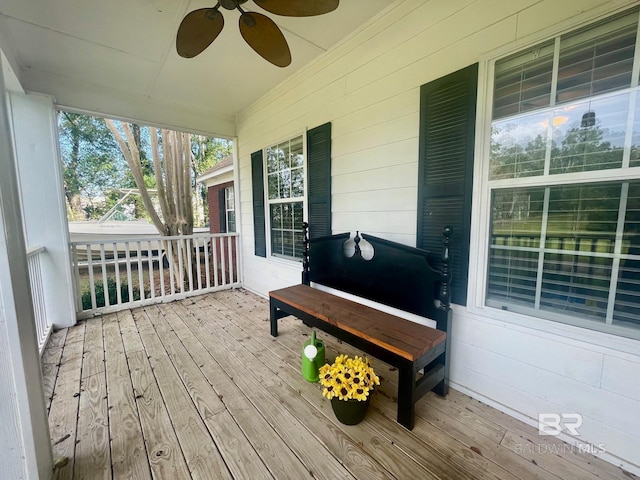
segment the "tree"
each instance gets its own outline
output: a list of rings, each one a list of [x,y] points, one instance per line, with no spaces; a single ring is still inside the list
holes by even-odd
[[[58,112],[58,124],[60,132],[60,147],[63,164],[63,172],[68,216],[70,220],[79,220],[87,218],[97,218],[102,215],[105,206],[104,202],[97,201],[104,198],[104,192],[110,189],[119,188],[125,185],[124,160],[113,137],[102,120],[94,117],[67,112]],[[83,200],[89,203],[87,207],[83,208]]]
[[[145,180],[141,150],[133,128],[130,124],[122,122],[118,125],[112,119],[104,119],[106,124],[117,142],[131,171],[145,208],[154,226],[162,236],[170,236],[189,235],[193,234],[192,179],[191,171],[192,159],[190,134],[163,129],[149,128],[151,151],[155,181],[162,218],[155,209]],[[171,264],[177,278],[186,278],[185,271],[179,271],[180,262],[185,269],[189,264],[189,257],[185,243],[173,239],[170,249],[172,253]],[[165,251],[170,246],[165,242]],[[182,255],[182,262],[178,259]]]

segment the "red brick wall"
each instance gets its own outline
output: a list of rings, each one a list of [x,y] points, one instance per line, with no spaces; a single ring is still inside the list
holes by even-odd
[[[209,223],[210,233],[220,233],[220,216],[219,193],[220,190],[233,186],[233,181],[222,184],[208,187],[207,197],[209,212]]]

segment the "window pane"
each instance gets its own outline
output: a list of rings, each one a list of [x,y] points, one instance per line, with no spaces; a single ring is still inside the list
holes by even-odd
[[[270,212],[271,210],[271,224],[272,228],[278,229],[282,229],[282,216],[283,218],[282,206],[280,203],[275,205],[271,205]]]
[[[619,273],[613,317],[613,324],[622,326],[640,328],[640,259],[636,260],[626,259],[621,261]],[[640,247],[637,242],[635,248],[636,255],[640,255]]]
[[[303,168],[296,168],[291,170],[291,197],[302,197],[304,194],[304,189]]]
[[[553,123],[554,127],[553,145],[550,170],[552,174],[619,168],[622,164],[630,93],[569,104],[555,110]]]
[[[273,173],[268,175],[268,195],[269,199],[275,199],[279,198],[279,177],[278,173]]]
[[[302,135],[291,140],[290,145],[290,154],[291,168],[302,167],[303,165],[303,142]]]
[[[503,117],[550,106],[550,101],[553,59],[553,42],[549,42],[522,53],[497,62],[495,68],[495,76],[493,114],[493,119],[498,119]]]
[[[501,121],[492,123],[492,131],[490,152],[490,179],[514,178],[539,175],[543,174],[546,148],[549,117],[549,112],[543,112],[514,117]]]
[[[489,277],[487,299],[498,302],[503,309],[507,309],[506,305],[514,303],[534,307],[539,252],[500,249],[492,246],[490,253]]]
[[[634,117],[632,136],[632,143],[630,151],[630,167],[640,166],[640,96],[636,95],[636,99]]]
[[[546,248],[589,252],[596,253],[613,253],[614,248],[620,198],[620,184],[598,184],[596,185],[584,185],[553,187],[550,190]]]
[[[491,237],[491,244],[513,247],[519,247],[536,248],[540,246],[540,237],[542,221],[544,194],[544,188],[532,188],[528,189],[510,189],[493,191],[492,208]]]
[[[272,173],[278,171],[278,162],[277,151],[276,147],[270,147],[266,149],[267,165],[267,172]]]
[[[227,231],[231,233],[236,232],[235,216],[235,212],[233,211],[228,211],[227,214]]]
[[[285,170],[290,168],[289,147],[288,143],[278,145],[278,163],[279,161],[278,168],[280,170]]]
[[[612,260],[608,258],[550,253],[545,254],[541,299],[541,308],[563,313],[578,314],[583,317],[588,317],[592,320],[605,322],[611,275],[611,268]]]
[[[286,203],[272,204],[270,208],[271,213],[272,255],[281,256],[296,258],[302,258],[302,242],[303,202]]]
[[[630,182],[627,201],[623,239],[623,254],[640,255],[640,180],[634,182]]]
[[[601,23],[565,36],[561,39],[557,92],[557,103],[562,103],[624,88],[628,88],[631,83],[636,33],[637,11],[630,15]]]

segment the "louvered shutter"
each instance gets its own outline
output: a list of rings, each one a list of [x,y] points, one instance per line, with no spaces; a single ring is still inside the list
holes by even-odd
[[[310,227],[309,238],[316,238],[332,234],[331,223],[331,123],[326,123],[307,132],[307,158],[308,180],[308,220]]]
[[[442,250],[442,228],[447,225],[453,228],[451,251],[452,255],[452,303],[466,305],[471,212],[471,204],[475,130],[478,65],[474,65],[421,86],[418,206],[417,246],[431,251],[438,256]]]
[[[253,201],[254,240],[254,250],[256,256],[266,257],[266,243],[265,220],[264,176],[263,169],[263,152],[261,150],[251,154],[252,189]]]
[[[219,211],[219,215],[220,233],[227,233],[226,216],[226,188],[222,188],[218,191]]]

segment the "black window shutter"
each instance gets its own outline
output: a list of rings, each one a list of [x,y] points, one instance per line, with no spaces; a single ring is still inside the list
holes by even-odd
[[[227,233],[226,216],[226,188],[221,188],[218,193],[219,201],[219,215],[220,233]]]
[[[261,150],[251,154],[252,187],[253,203],[254,237],[254,247],[256,256],[266,257],[265,210],[264,185],[263,160],[263,152]]]
[[[442,228],[447,225],[453,228],[451,251],[452,257],[452,303],[466,305],[470,233],[472,185],[475,133],[478,65],[474,64],[466,68],[421,86],[418,208],[417,246],[431,251],[438,255],[442,250]]]
[[[327,123],[307,131],[307,138],[308,206],[309,238],[316,238],[332,234],[331,221],[331,123]]]

